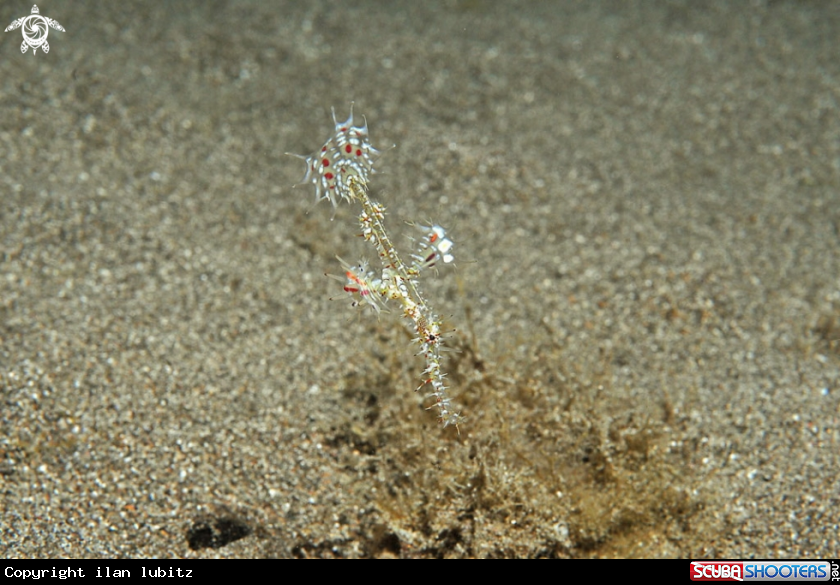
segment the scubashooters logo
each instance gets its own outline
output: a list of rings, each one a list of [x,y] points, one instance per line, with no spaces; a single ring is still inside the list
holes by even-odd
[[[744,573],[743,570],[743,563],[739,562],[692,562],[691,567],[691,580],[696,581],[742,581]]]
[[[690,577],[692,581],[827,581],[832,580],[832,568],[830,563],[825,561],[692,561],[690,571]]]

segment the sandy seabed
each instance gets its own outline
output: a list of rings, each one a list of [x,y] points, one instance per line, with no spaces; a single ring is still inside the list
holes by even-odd
[[[840,551],[840,212],[840,5],[836,2],[490,2],[309,2],[81,2],[40,5],[67,32],[49,31],[50,52],[20,54],[21,30],[0,36],[0,553],[4,557],[577,557],[820,558]],[[419,385],[423,364],[396,309],[379,317],[352,307],[330,274],[342,272],[337,259],[376,258],[360,237],[353,206],[314,205],[312,186],[298,186],[304,165],[284,152],[314,152],[332,133],[331,106],[343,120],[352,104],[381,151],[370,193],[387,206],[391,238],[408,255],[411,220],[440,222],[455,242],[456,265],[422,277],[422,291],[446,324],[445,368],[455,402],[467,419],[460,429],[440,429]],[[29,5],[9,1],[0,8],[0,23],[28,15]]]

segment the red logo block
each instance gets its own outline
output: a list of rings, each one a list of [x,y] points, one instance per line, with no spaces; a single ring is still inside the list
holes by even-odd
[[[690,577],[692,581],[742,581],[744,577],[744,568],[742,562],[717,562],[713,561],[705,562],[695,562],[691,562]]]

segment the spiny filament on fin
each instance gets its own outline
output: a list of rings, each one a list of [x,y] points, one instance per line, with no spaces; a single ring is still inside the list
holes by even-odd
[[[374,172],[373,165],[380,152],[370,144],[366,119],[363,126],[355,126],[352,105],[349,118],[341,124],[337,121],[334,108],[332,114],[335,125],[335,132],[318,151],[307,157],[303,157],[307,165],[306,172],[301,183],[311,182],[315,187],[317,201],[328,199],[335,208],[340,199],[350,202],[352,195],[347,184],[352,176],[363,184],[367,184],[370,176]]]

